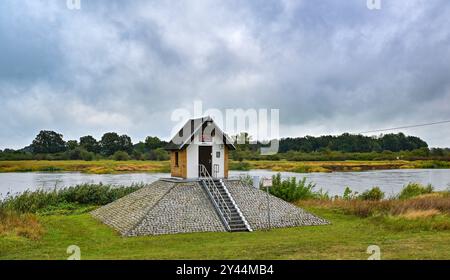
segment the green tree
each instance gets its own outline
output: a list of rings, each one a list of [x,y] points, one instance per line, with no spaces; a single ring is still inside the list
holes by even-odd
[[[68,149],[70,150],[74,150],[75,149],[79,146],[77,141],[75,140],[68,140],[66,144]]]
[[[120,150],[121,145],[121,141],[120,137],[117,133],[113,132],[108,132],[110,133],[105,133],[102,137],[100,141],[101,153],[107,156],[111,156],[112,155],[116,152]]]
[[[159,148],[155,150],[157,155],[158,160],[162,161],[169,160],[170,158],[170,156],[168,152],[162,148]]]
[[[101,149],[101,153],[108,156],[112,155],[118,151],[123,151],[127,153],[131,154],[133,150],[133,146],[132,141],[130,137],[126,135],[119,136],[118,134],[113,132],[109,132],[104,134],[100,142]]]
[[[148,136],[145,140],[145,147],[149,150],[147,151],[158,149],[163,147],[165,143],[158,138],[159,137],[154,137]]]
[[[53,131],[40,131],[40,132],[33,141],[31,146],[34,154],[38,154],[43,153],[41,154],[48,153],[56,153],[63,152],[67,149],[65,141],[63,139],[63,135],[57,133]]]
[[[82,147],[89,152],[95,153],[99,153],[100,151],[100,149],[99,144],[95,138],[89,135],[88,136],[84,136],[80,138],[80,146]]]
[[[133,145],[132,141],[130,137],[126,135],[122,135],[119,137],[120,143],[120,147],[118,150],[128,152],[126,153],[131,154],[133,150]]]

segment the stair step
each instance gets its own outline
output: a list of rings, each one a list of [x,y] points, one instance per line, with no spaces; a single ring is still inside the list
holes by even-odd
[[[229,225],[231,228],[236,228],[245,227],[245,224],[241,221],[239,222],[230,222]]]
[[[231,232],[235,232],[248,231],[247,228],[238,228],[234,229],[231,229]]]
[[[213,179],[214,185],[215,186],[211,186],[211,181],[208,182],[205,180],[202,182],[205,189],[209,194],[215,202],[216,208],[217,206],[219,212],[226,221],[223,221],[228,224],[228,226],[231,232],[248,231],[243,219],[233,202],[231,197],[226,188],[219,179]]]
[[[239,226],[230,226],[230,230],[234,231],[239,230],[246,230],[248,229],[244,226],[246,225],[241,225]]]

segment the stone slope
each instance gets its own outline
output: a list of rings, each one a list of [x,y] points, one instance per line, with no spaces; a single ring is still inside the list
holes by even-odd
[[[184,184],[179,184],[164,196],[155,207],[151,209],[146,216],[138,226],[127,235],[132,236],[168,234],[198,232],[222,232],[226,230],[215,210],[212,203],[203,189],[198,183],[186,183]]]
[[[156,205],[158,201],[168,193],[176,184],[172,183],[160,181],[157,181],[147,186],[120,199],[91,212],[93,217],[112,227],[123,235],[125,235],[137,226],[147,214],[150,209]]]
[[[245,185],[241,182],[237,180],[230,180],[226,182],[229,191],[253,230],[267,229],[269,224],[268,220],[268,205],[270,209],[270,224],[271,228],[319,225],[329,224],[329,222],[305,211],[298,207],[274,196],[269,195],[269,204],[268,204],[266,192]]]
[[[112,227],[124,236],[134,236],[200,232],[222,232],[226,230],[214,208],[212,203],[199,182],[171,182],[159,180],[150,185],[92,212],[93,217]],[[243,214],[253,230],[265,229],[268,225],[267,204],[267,196],[265,192],[243,184],[237,180],[226,180],[225,184]],[[269,199],[271,228],[329,224],[328,222],[289,203],[270,195]]]

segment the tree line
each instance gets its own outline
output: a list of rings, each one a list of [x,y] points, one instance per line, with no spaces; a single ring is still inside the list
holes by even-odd
[[[263,146],[260,142],[255,145],[250,144],[251,138],[247,133],[241,133],[234,139],[239,139],[239,143],[245,143],[237,145],[237,150],[230,153],[231,159],[240,161],[245,160],[278,160],[283,159],[295,161],[334,160],[342,160],[421,159],[431,158],[442,159],[450,159],[450,150],[438,148],[429,149],[426,142],[416,136],[407,136],[403,133],[374,136],[353,135],[347,133],[337,136],[323,136],[315,137],[311,136],[292,138],[282,138],[279,142],[279,154],[271,156],[261,156],[259,150]],[[77,140],[64,140],[63,135],[53,131],[41,131],[29,146],[16,151],[9,149],[0,152],[0,160],[25,160],[30,159],[45,160],[92,160],[103,159],[126,160],[132,159],[139,160],[169,160],[169,153],[163,149],[168,143],[156,137],[149,136],[143,141],[133,144],[131,137],[127,135],[120,135],[114,132],[105,133],[99,140],[90,135],[81,137]]]
[[[290,151],[311,152],[317,152],[326,150],[350,153],[363,153],[389,151],[394,152],[407,151],[411,151],[423,148],[428,148],[428,144],[418,137],[412,136],[407,136],[403,133],[393,134],[387,134],[379,136],[372,136],[354,135],[347,133],[337,136],[330,136],[332,135],[316,137],[310,136],[295,138],[285,138],[280,140],[280,152],[282,153]]]
[[[48,131],[44,130],[39,133],[30,145],[20,150],[16,151],[8,149],[0,153],[0,159],[7,160],[33,159],[66,160],[86,160],[103,159],[126,160],[132,159],[139,160],[168,160],[169,156],[168,152],[164,150],[164,146],[168,143],[156,137],[148,136],[144,141],[133,145],[131,137],[127,135],[120,135],[114,132],[105,133],[99,141],[90,135],[84,136],[77,140],[71,140],[65,141],[62,134],[52,131]]]
[[[279,142],[279,153],[269,156],[261,156],[260,151],[263,144],[259,143],[252,145],[249,144],[252,139],[247,133],[241,133],[237,137],[242,145],[237,145],[237,149],[231,152],[231,158],[238,161],[249,160],[282,160],[297,161],[364,160],[394,160],[398,159],[411,160],[427,159],[450,160],[450,148],[429,148],[427,143],[418,137],[412,136],[407,136],[402,133],[373,136],[354,135],[347,133],[336,136],[329,135],[316,137],[311,136],[292,138],[282,138]]]

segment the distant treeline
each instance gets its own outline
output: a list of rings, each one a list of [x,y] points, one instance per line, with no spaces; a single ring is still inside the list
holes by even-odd
[[[389,151],[394,152],[407,151],[411,151],[423,148],[428,148],[428,144],[420,138],[413,136],[406,136],[402,133],[394,134],[387,134],[377,137],[371,137],[360,135],[354,135],[346,133],[339,136],[325,136],[315,137],[309,136],[298,138],[285,138],[280,140],[280,152],[282,153],[290,151],[311,152],[318,152],[326,150],[343,152],[348,153],[357,153],[376,152]]]
[[[92,136],[84,136],[77,140],[72,140],[64,141],[63,135],[53,131],[41,131],[33,141],[31,145],[17,151],[9,149],[0,152],[0,160],[29,160],[33,159],[40,160],[86,160],[86,161],[103,159],[126,160],[134,159],[137,160],[169,160],[169,153],[162,148],[168,143],[161,140],[157,137],[147,137],[144,142],[133,144],[131,138],[126,135],[120,135],[114,132],[105,133],[99,141]]]
[[[446,148],[435,148],[429,149],[427,143],[418,137],[412,136],[406,136],[402,133],[394,134],[388,134],[377,136],[372,136],[354,135],[345,133],[338,136],[324,136],[316,137],[310,136],[294,138],[284,138],[279,141],[279,153],[271,156],[261,156],[259,151],[262,146],[260,143],[253,145],[246,144],[237,146],[237,150],[231,153],[232,159],[240,161],[245,160],[279,160],[302,161],[357,160],[394,160],[398,159],[413,160],[425,159],[450,160],[450,149]],[[240,142],[248,142],[252,139],[245,132],[239,136]]]
[[[433,148],[429,149],[427,143],[418,137],[407,136],[402,133],[368,137],[361,135],[354,135],[346,133],[339,136],[326,136],[314,137],[310,136],[295,138],[282,138],[279,143],[279,153],[272,156],[261,156],[259,150],[263,146],[259,143],[255,145],[249,144],[251,138],[246,133],[242,133],[237,137],[242,141],[244,138],[246,144],[237,145],[237,150],[231,152],[231,159],[239,161],[246,160],[279,160],[284,159],[294,161],[358,160],[429,159],[450,160],[450,149]],[[64,140],[62,135],[53,131],[41,131],[29,146],[19,150],[6,149],[0,152],[0,160],[88,160],[110,159],[119,160],[157,160],[161,161],[169,159],[169,154],[163,148],[168,143],[156,137],[148,136],[145,140],[134,144],[129,136],[110,132],[106,133],[98,140],[91,136],[84,136],[77,140]]]

